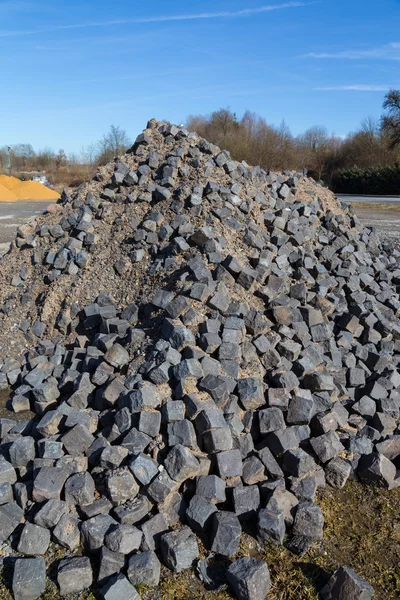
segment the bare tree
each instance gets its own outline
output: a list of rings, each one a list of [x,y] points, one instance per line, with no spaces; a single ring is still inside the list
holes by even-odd
[[[68,163],[68,159],[63,149],[60,149],[56,157],[55,158],[55,164],[56,170],[67,165]]]
[[[324,171],[326,157],[328,153],[329,145],[329,135],[327,129],[322,126],[314,126],[305,131],[305,133],[298,137],[298,145],[302,158],[303,166],[311,171],[319,181],[322,178]]]
[[[104,164],[111,160],[115,157],[125,152],[131,144],[130,138],[125,130],[117,126],[111,125],[110,129],[101,139],[98,143],[98,163]]]
[[[201,137],[204,137],[206,129],[207,123],[207,119],[205,116],[197,115],[189,115],[186,121],[186,125],[185,125],[188,130],[197,132]]]
[[[400,91],[398,90],[391,89],[386,95],[384,100],[383,107],[387,112],[387,114],[383,115],[381,119],[381,125],[383,133],[387,136],[389,144],[389,148],[393,150],[400,145]]]
[[[362,131],[368,134],[372,137],[379,137],[380,133],[380,126],[379,119],[371,115],[363,118],[360,124]]]
[[[314,126],[305,131],[305,133],[301,136],[304,142],[311,150],[315,151],[326,145],[326,142],[329,136],[327,130],[324,126]]]
[[[80,154],[79,162],[86,164],[92,165],[96,163],[97,158],[98,154],[98,150],[96,146],[96,144],[88,144],[90,145],[81,147]]]
[[[36,160],[35,169],[38,170],[45,170],[49,168],[55,164],[56,154],[51,148],[47,147],[38,151],[36,156]]]

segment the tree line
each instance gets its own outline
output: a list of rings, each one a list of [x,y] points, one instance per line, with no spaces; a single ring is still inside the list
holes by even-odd
[[[390,90],[384,99],[382,117],[378,119],[370,117],[364,119],[357,130],[350,133],[344,138],[329,133],[325,126],[313,126],[300,135],[294,136],[284,121],[278,126],[271,125],[262,117],[247,110],[241,118],[229,109],[224,108],[207,115],[188,116],[185,126],[222,148],[229,150],[233,158],[240,161],[244,160],[251,165],[259,165],[265,169],[278,171],[288,169],[300,171],[306,169],[311,176],[336,190],[345,191],[347,187],[354,193],[363,193],[360,189],[382,185],[392,193],[400,193],[400,183],[396,175],[400,170],[400,91]],[[125,151],[132,143],[124,128],[112,125],[106,134],[96,143],[81,149],[79,154],[66,155],[62,149],[56,152],[49,148],[36,152],[30,144],[19,144],[11,147],[10,152],[7,146],[0,146],[0,172],[7,172],[10,159],[12,171],[16,175],[34,171],[44,171],[52,184],[76,185],[91,177],[98,165],[105,164]]]
[[[92,177],[98,165],[103,165],[110,161],[116,156],[123,154],[131,146],[131,141],[126,131],[120,127],[112,125],[107,133],[103,135],[99,141],[81,149],[80,153],[67,155],[62,148],[57,152],[50,148],[35,151],[31,144],[18,144],[10,146],[4,145],[0,147],[0,173],[11,174],[28,179],[33,172],[45,172],[50,183],[54,185],[61,184],[75,186]]]
[[[221,109],[208,115],[190,116],[186,124],[188,129],[197,131],[201,135],[222,148],[228,149],[235,160],[244,160],[251,165],[260,165],[266,170],[282,170],[287,169],[298,170],[307,169],[310,175],[334,188],[351,178],[349,173],[347,179],[342,177],[343,172],[357,168],[356,175],[360,178],[360,170],[397,165],[400,160],[400,91],[391,90],[386,96],[383,104],[384,112],[381,119],[365,118],[355,132],[350,133],[344,138],[330,134],[325,126],[313,126],[298,136],[294,136],[284,121],[279,127],[267,123],[265,119],[247,110],[240,120],[235,113],[228,109]],[[397,181],[398,193],[400,193],[400,181]],[[393,176],[393,168],[389,175]]]

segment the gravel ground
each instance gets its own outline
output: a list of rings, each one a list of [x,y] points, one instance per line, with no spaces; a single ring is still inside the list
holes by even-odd
[[[354,202],[356,203],[352,203],[357,215],[366,226],[375,226],[382,239],[397,240],[400,245],[400,205],[390,204],[375,204]]]
[[[0,203],[0,255],[1,255],[8,250],[9,244],[14,238],[17,230],[20,225],[27,223],[30,219],[43,212],[44,209],[50,204],[50,200],[40,201],[31,201],[10,202],[4,202]]]

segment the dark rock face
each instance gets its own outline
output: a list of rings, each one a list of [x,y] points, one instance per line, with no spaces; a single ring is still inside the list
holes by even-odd
[[[13,593],[15,600],[35,600],[41,596],[45,590],[46,582],[46,570],[44,558],[29,558],[23,559],[21,558],[16,560],[14,567],[12,586]]]
[[[239,600],[265,600],[271,586],[269,571],[265,562],[252,558],[244,557],[234,562],[229,568],[227,574],[228,582],[232,589],[235,596]]]
[[[374,593],[374,591],[371,585],[366,581],[357,575],[353,570],[348,567],[340,567],[331,578],[328,583],[323,589],[321,593],[322,600],[372,600]]]
[[[192,566],[198,559],[197,533],[210,551],[225,557],[237,555],[244,522],[252,519],[258,541],[283,544],[301,556],[322,539],[324,520],[315,500],[318,486],[343,487],[352,472],[365,482],[390,488],[398,487],[400,399],[399,251],[380,243],[372,229],[363,229],[351,209],[334,202],[328,211],[318,197],[318,186],[297,173],[273,174],[234,161],[223,151],[181,128],[152,121],[126,156],[103,168],[92,183],[61,199],[57,215],[19,233],[16,244],[31,261],[13,294],[28,311],[20,324],[30,348],[18,358],[0,359],[0,388],[12,387],[10,405],[16,412],[30,408],[38,416],[31,422],[0,418],[0,544],[18,534],[17,551],[32,556],[45,554],[50,540],[84,556],[62,560],[57,576],[61,594],[78,593],[96,582],[104,599],[139,598],[135,585],[159,585],[161,562],[176,573]],[[263,600],[271,587],[266,563],[243,557],[230,565],[227,576],[231,591],[240,599]],[[45,580],[43,559],[17,559],[14,577],[15,596],[23,600],[39,596]],[[369,598],[370,588],[344,567],[326,588],[326,598]],[[54,315],[50,306],[57,294],[63,299]],[[7,306],[0,306],[0,317],[7,325]],[[99,560],[99,569],[91,571],[91,556]]]
[[[93,579],[92,569],[90,561],[87,557],[67,558],[61,561],[58,569],[57,580],[60,590],[60,594],[63,596],[80,592],[90,587],[92,583]]]

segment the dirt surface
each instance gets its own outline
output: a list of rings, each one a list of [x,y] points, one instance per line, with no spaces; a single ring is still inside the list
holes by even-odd
[[[20,421],[33,419],[36,415],[30,411],[23,411],[19,413],[16,413],[8,409],[8,405],[9,393],[7,390],[0,391],[0,418],[11,419],[18,422]]]
[[[313,549],[302,558],[297,557],[281,547],[272,546],[260,547],[250,535],[243,534],[239,556],[252,556],[266,560],[270,570],[272,582],[272,587],[267,600],[318,600],[320,591],[331,575],[340,565],[345,564],[355,569],[357,573],[367,579],[375,588],[375,600],[394,600],[400,597],[400,516],[398,510],[400,499],[400,489],[390,492],[366,486],[354,481],[349,481],[343,490],[323,489],[319,495],[319,502],[325,518],[325,528],[324,539],[320,546]],[[160,599],[165,600],[188,600],[195,597],[204,600],[225,600],[232,597],[228,592],[207,592],[192,572],[179,575],[168,574],[162,581]],[[150,592],[142,596],[144,600],[156,600],[157,596]]]
[[[28,222],[33,218],[42,213],[49,204],[49,200],[45,200],[43,201],[30,201],[4,202],[0,203],[0,256],[8,250],[10,242],[12,242],[15,237],[18,227]]]
[[[325,211],[331,211],[336,214],[341,214],[342,211],[340,203],[335,196],[329,189],[317,184],[312,178],[308,178],[307,181],[303,181],[299,184],[296,196],[296,200],[308,203],[317,195]]]
[[[262,547],[249,535],[243,533],[240,550],[237,556],[252,556],[266,560],[271,574],[272,587],[267,600],[319,600],[319,592],[334,571],[342,564],[346,564],[371,583],[375,589],[374,600],[397,600],[400,596],[400,516],[398,508],[400,504],[400,489],[389,491],[366,486],[355,481],[349,481],[343,490],[323,489],[319,494],[319,502],[325,518],[324,541],[300,559],[284,548],[273,546]],[[207,591],[193,569],[176,574],[163,567],[160,585],[156,590],[142,586],[138,590],[143,600],[228,600],[234,597],[227,591]],[[12,600],[10,589],[11,563],[6,560],[2,578],[0,582],[0,600]],[[46,558],[47,565],[54,568],[67,551],[53,545],[53,550]],[[40,600],[61,600],[55,582],[49,579],[46,592]],[[93,600],[99,598],[96,591],[74,596],[74,600]],[[207,557],[207,552],[201,547],[201,557]],[[218,563],[222,571],[226,558]]]
[[[369,227],[376,227],[379,234],[382,239],[386,239],[400,243],[400,204],[377,204],[353,202],[352,205],[357,215],[361,220],[363,224]]]

